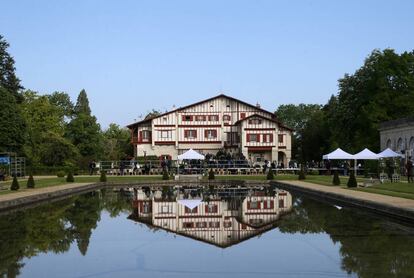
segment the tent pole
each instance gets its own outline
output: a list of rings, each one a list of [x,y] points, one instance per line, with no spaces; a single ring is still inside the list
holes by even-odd
[[[354,174],[356,178],[357,175],[357,159],[355,159],[354,162]]]

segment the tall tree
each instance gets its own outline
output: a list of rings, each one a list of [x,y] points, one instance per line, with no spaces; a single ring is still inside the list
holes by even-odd
[[[9,45],[2,35],[0,35],[0,87],[3,87],[15,97],[17,103],[20,103],[23,99],[19,91],[19,90],[23,88],[20,83],[20,81],[17,77],[15,73],[15,68],[14,64],[15,62],[12,56],[8,53],[7,48],[9,48]]]
[[[1,105],[0,114],[0,151],[3,152],[7,151],[16,152],[21,152],[23,145],[25,141],[25,135],[26,125],[14,96],[4,88],[0,86],[0,101]]]
[[[131,138],[131,134],[128,129],[122,128],[118,125],[111,123],[108,128],[103,134],[104,138],[104,153],[105,159],[112,160],[120,160],[128,158],[133,156],[133,148],[130,142]]]
[[[61,92],[55,92],[47,96],[49,98],[49,102],[53,105],[58,108],[60,112],[63,117],[68,118],[72,116],[74,112],[74,106],[70,99],[69,95],[67,93]]]
[[[91,111],[89,106],[89,102],[85,90],[82,90],[79,94],[72,119],[69,123],[66,130],[66,136],[77,148],[82,158],[80,161],[80,167],[86,167],[89,160],[101,158],[103,150],[102,143],[102,136],[100,126],[97,122],[96,117],[91,115]]]

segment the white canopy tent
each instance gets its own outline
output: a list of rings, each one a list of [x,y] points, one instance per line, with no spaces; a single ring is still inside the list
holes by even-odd
[[[198,207],[202,202],[202,200],[200,199],[180,199],[176,201],[178,202],[178,203],[186,207],[187,207],[192,210],[196,207]]]
[[[192,149],[191,149],[180,155],[178,155],[178,160],[204,160],[205,158],[205,156],[197,152]]]
[[[379,155],[373,152],[366,148],[365,149],[358,153],[354,155],[354,160],[376,160],[380,158]]]
[[[404,155],[400,154],[395,152],[389,148],[386,149],[380,153],[378,154],[379,158],[389,158],[400,157],[404,157]]]
[[[354,157],[353,155],[346,152],[339,148],[336,149],[336,150],[328,154],[323,155],[323,159],[326,160],[345,160],[354,159]]]

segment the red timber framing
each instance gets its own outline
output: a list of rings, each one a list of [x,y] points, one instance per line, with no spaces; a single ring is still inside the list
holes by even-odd
[[[245,147],[249,150],[247,151],[272,151],[272,148],[276,146],[247,146]]]
[[[175,145],[175,141],[155,141],[154,144],[157,145]]]

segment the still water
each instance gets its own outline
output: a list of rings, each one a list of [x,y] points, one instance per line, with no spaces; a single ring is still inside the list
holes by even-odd
[[[151,190],[145,187],[132,192],[96,191],[22,211],[0,215],[0,275],[6,277],[214,277],[414,277],[414,229],[355,209],[338,207],[299,196],[293,196],[288,192],[269,187],[253,189],[234,188],[217,190],[210,188],[198,189],[186,188]]]

